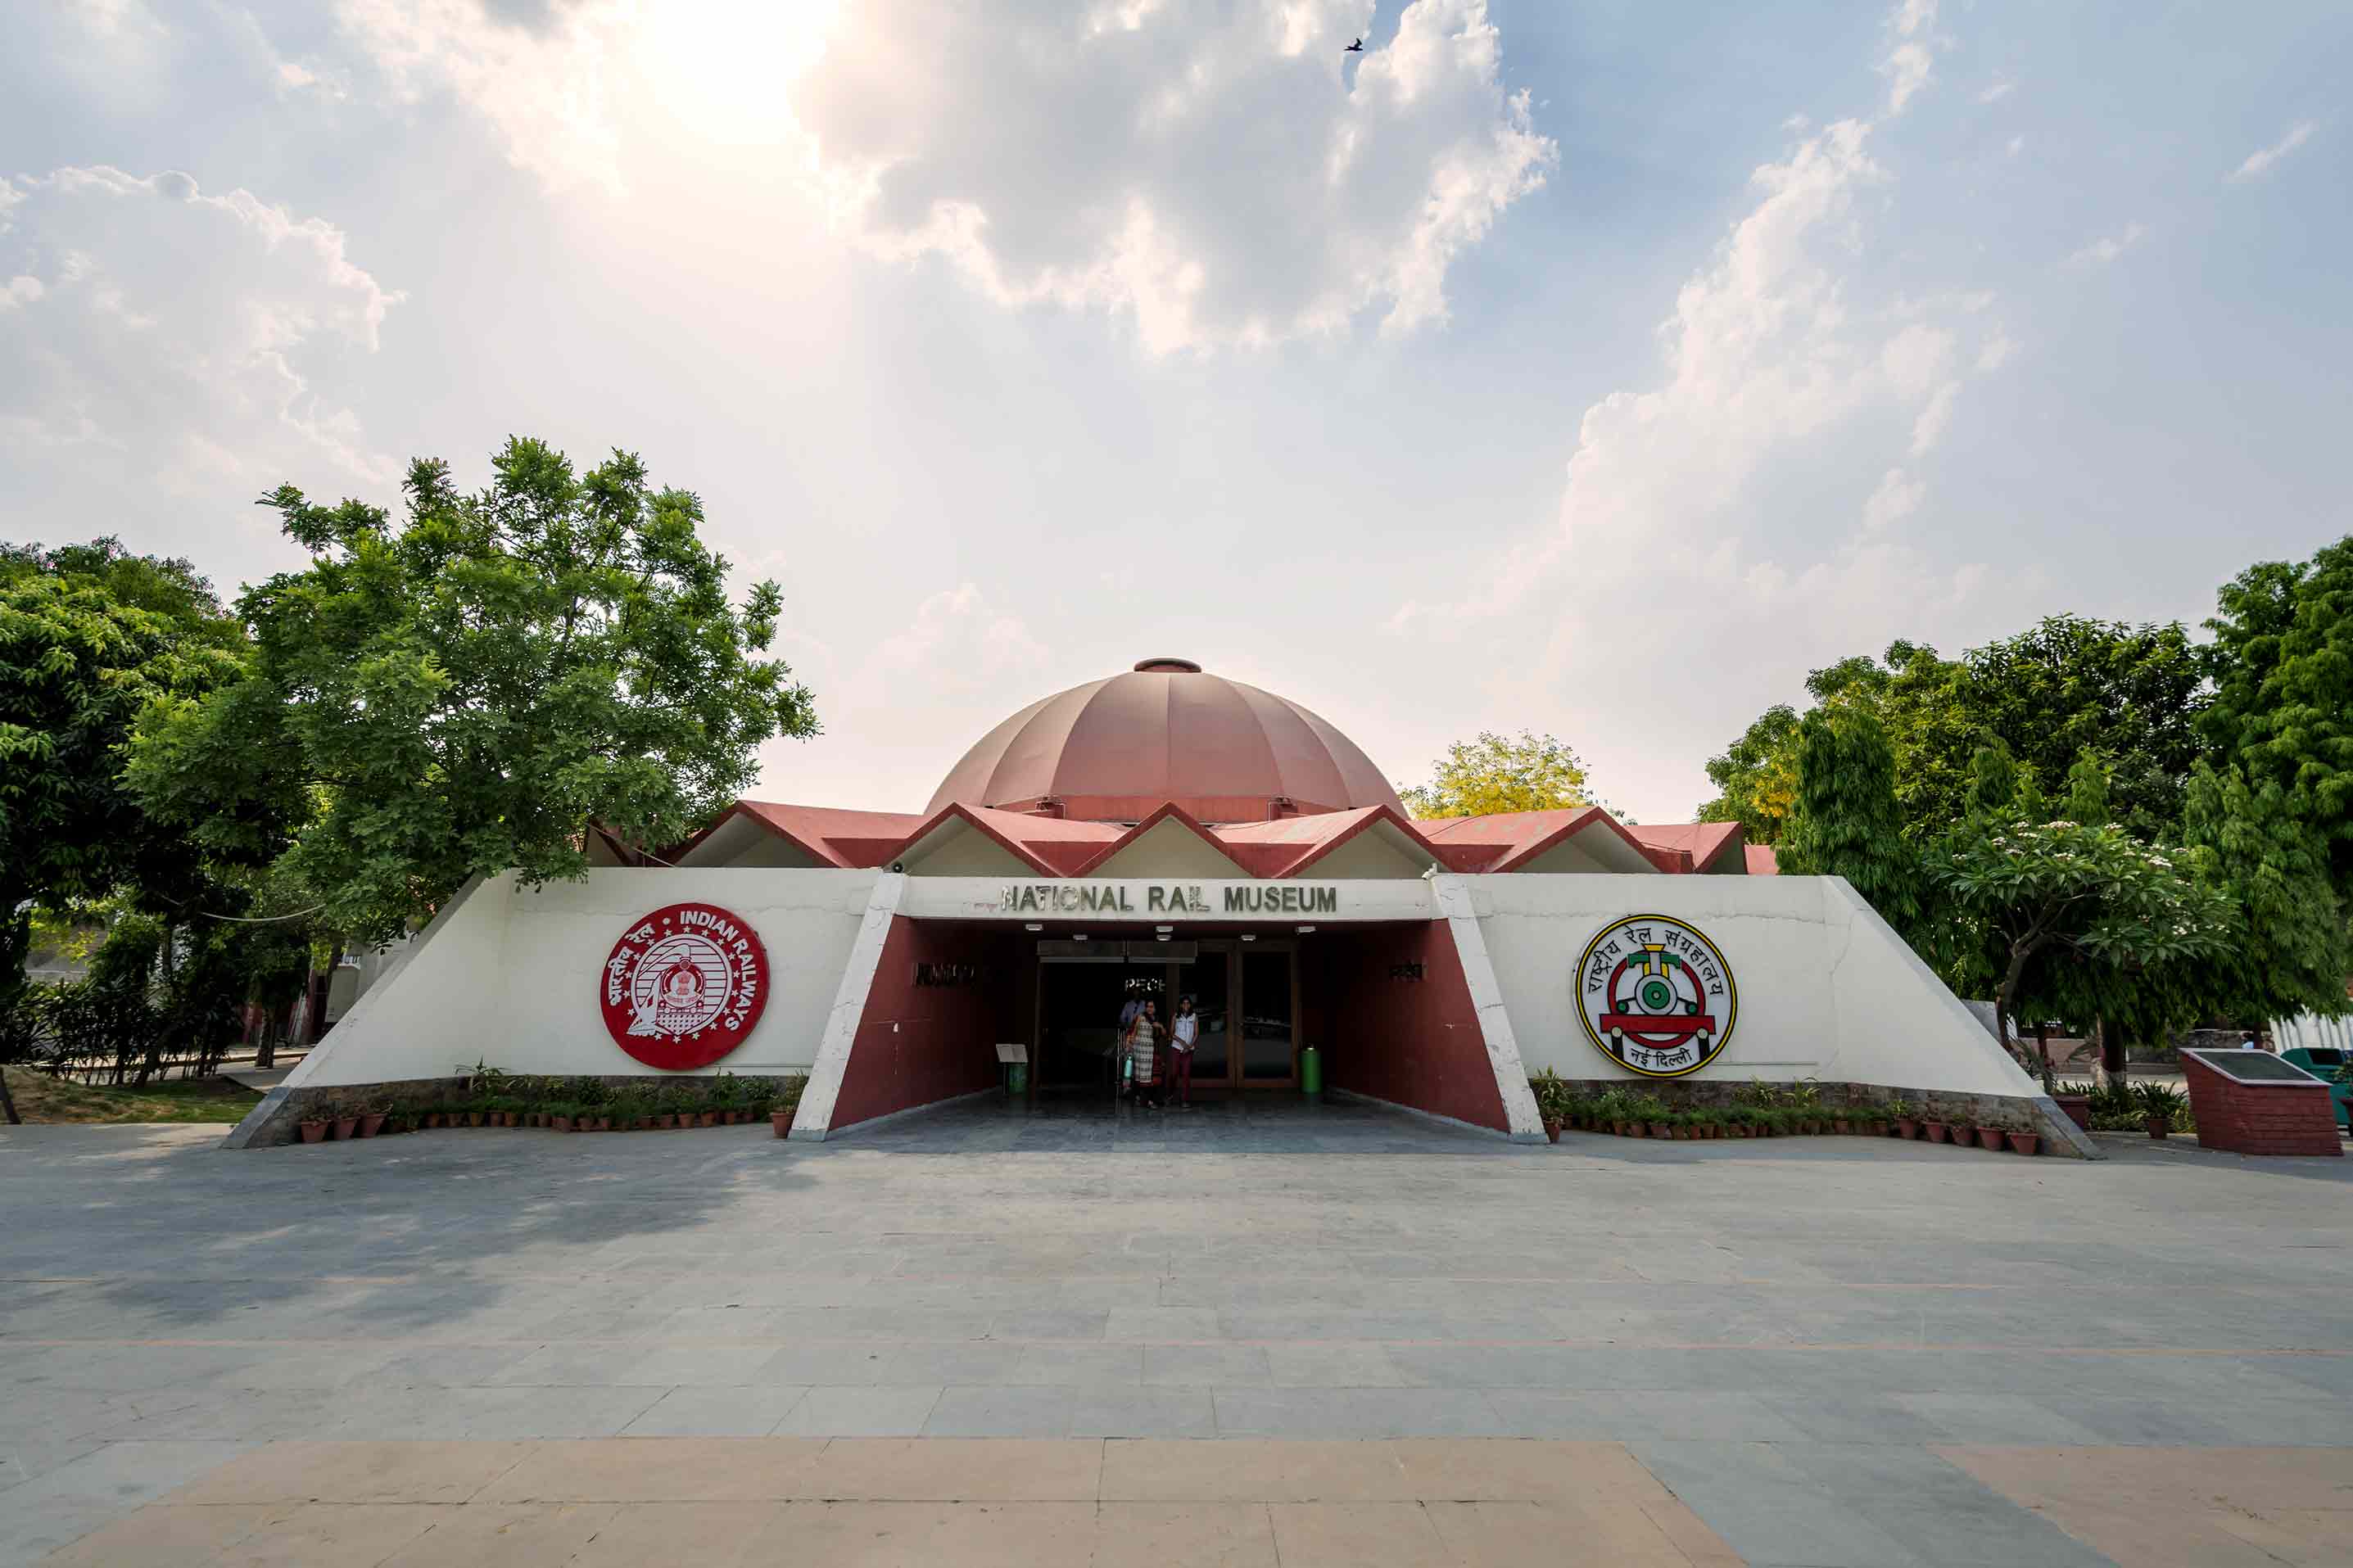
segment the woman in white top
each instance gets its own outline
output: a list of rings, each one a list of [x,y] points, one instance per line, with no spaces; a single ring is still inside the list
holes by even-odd
[[[1190,995],[1180,998],[1177,1011],[1170,1025],[1170,1058],[1169,1084],[1177,1095],[1177,1109],[1190,1110],[1189,1093],[1193,1054],[1197,1045],[1200,1020]]]

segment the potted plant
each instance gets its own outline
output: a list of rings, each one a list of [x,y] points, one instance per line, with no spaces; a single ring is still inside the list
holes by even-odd
[[[2092,1110],[2094,1097],[2093,1086],[2089,1083],[2070,1081],[2057,1084],[2050,1095],[2059,1108],[2086,1131],[2092,1130]]]
[[[769,1119],[775,1136],[779,1139],[788,1138],[797,1108],[792,1106],[777,1106],[772,1104],[769,1112]]]
[[[2039,1150],[2039,1133],[2030,1131],[2021,1131],[2011,1130],[2007,1134],[2007,1140],[2012,1151],[2024,1155],[2035,1155]]]
[[[316,1143],[325,1140],[331,1124],[322,1119],[303,1121],[298,1125],[301,1141],[305,1143]]]
[[[565,1103],[552,1105],[549,1123],[553,1130],[562,1132],[570,1132],[573,1129],[572,1107]]]
[[[1950,1129],[1948,1123],[1936,1120],[1926,1120],[1920,1124],[1926,1136],[1926,1141],[1936,1144],[1947,1142]]]
[[[1908,1101],[1899,1096],[1892,1098],[1887,1107],[1896,1135],[1905,1140],[1916,1138],[1918,1131],[1918,1122]]]
[[[368,1103],[359,1118],[359,1135],[364,1138],[375,1137],[384,1131],[390,1112],[389,1101],[378,1100]]]
[[[2000,1152],[2007,1149],[2005,1129],[1998,1126],[1980,1124],[1975,1128],[1978,1144],[1989,1151]]]
[[[339,1115],[333,1120],[333,1137],[339,1141],[347,1141],[357,1136],[359,1116],[355,1114]]]
[[[2142,1118],[2148,1137],[2154,1140],[2165,1140],[2177,1121],[2187,1109],[2187,1101],[2181,1093],[2166,1084],[2149,1082],[2131,1086],[2131,1092],[2136,1107]]]

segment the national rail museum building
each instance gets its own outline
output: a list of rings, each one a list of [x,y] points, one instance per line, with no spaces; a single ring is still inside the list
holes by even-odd
[[[1527,1079],[1545,1068],[1584,1082],[1647,1080],[1704,1097],[1746,1079],[1852,1086],[1926,1102],[2002,1099],[2040,1124],[2055,1152],[2089,1149],[1981,1026],[1841,879],[1780,876],[1733,823],[1633,827],[1594,807],[1432,821],[1409,819],[1380,769],[1331,723],[1294,703],[1176,658],[1156,658],[1027,705],[973,744],[919,815],[742,801],[660,865],[600,840],[586,880],[522,889],[511,877],[477,880],[396,952],[327,1038],[238,1130],[237,1144],[286,1142],[304,1104],[364,1085],[424,1084],[480,1058],[513,1074],[807,1073],[793,1137],[811,1140],[1000,1087],[1000,1046],[1022,1047],[1032,1100],[1110,1099],[1106,1061],[1125,999],[1194,997],[1201,1018],[1195,1094],[1297,1093],[1303,1051],[1315,1048],[1327,1089],[1525,1141],[1543,1137]]]

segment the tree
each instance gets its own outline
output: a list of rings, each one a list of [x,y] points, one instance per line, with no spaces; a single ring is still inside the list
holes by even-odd
[[[2329,849],[2331,880],[2340,899],[2353,899],[2353,535],[2320,549],[2306,563],[2263,563],[2250,567],[2219,592],[2219,615],[2206,623],[2216,637],[2206,656],[2216,690],[2201,723],[2221,763],[2237,763],[2252,784],[2276,784],[2295,814],[2313,826]]]
[[[1418,818],[1462,817],[1590,805],[1596,803],[1588,790],[1587,767],[1567,744],[1549,735],[1538,736],[1525,731],[1515,738],[1482,731],[1473,741],[1452,742],[1446,757],[1436,764],[1431,783],[1400,792],[1412,816]]]
[[[1841,875],[1908,942],[1918,944],[1926,918],[1916,852],[1904,841],[1902,819],[1894,792],[1894,757],[1883,727],[1868,709],[1823,707],[1810,712],[1799,726],[1796,762],[1797,788],[1786,834],[1778,850],[1778,868],[1787,875]]]
[[[103,899],[125,885],[153,898],[192,898],[202,882],[198,856],[184,836],[160,829],[123,784],[123,750],[143,709],[153,700],[193,699],[234,679],[241,667],[244,634],[186,562],[134,556],[111,539],[49,551],[37,545],[0,546],[0,1032],[21,1051],[32,1033],[19,1019],[32,910]],[[0,1105],[13,1121],[14,1104]]]
[[[2232,911],[2231,941],[2200,975],[2209,1008],[2243,1025],[2256,1025],[2309,1011],[2336,1016],[2348,1008],[2344,979],[2353,972],[2353,931],[2348,931],[2346,909],[2329,882],[2327,846],[2315,826],[2298,818],[2283,786],[2270,780],[2254,785],[2236,765],[2219,771],[2201,763],[2189,785],[2186,838],[2196,874],[2224,899]]]
[[[1989,824],[1980,817],[1956,829],[1934,861],[1933,874],[1961,912],[1981,922],[2000,956],[1996,1011],[2005,1047],[2021,1054],[2009,1028],[2032,963],[2053,957],[2075,959],[2104,971],[2147,970],[2215,956],[2230,941],[2230,910],[2222,897],[2187,872],[2179,856],[2142,845],[2118,826],[2069,822]]]
[[[1789,705],[1778,704],[1768,709],[1722,754],[1705,763],[1707,773],[1719,790],[1719,796],[1703,805],[1698,815],[1701,821],[1739,822],[1747,843],[1778,845],[1796,798],[1799,715]]]
[[[2137,835],[2153,839],[2178,837],[2182,785],[2202,750],[2197,725],[2204,706],[2201,664],[2179,625],[2136,626],[2062,616],[1948,661],[1927,646],[1898,640],[1878,659],[1858,655],[1810,673],[1806,685],[1818,705],[1870,710],[1884,727],[1896,759],[1895,791],[1909,838],[1925,844],[1964,815],[1972,768],[1980,747],[1998,742],[2046,799],[2064,795],[2068,772],[2086,749],[2096,750],[2111,773],[2112,815]],[[1747,798],[1768,798],[1780,757],[1771,745],[1736,745],[1709,768],[1728,816]],[[1770,710],[1743,739],[1768,740],[1777,731]]]
[[[238,606],[257,635],[253,666],[238,683],[205,698],[159,703],[134,745],[131,777],[148,805],[223,858],[271,858],[275,877],[313,902],[327,927],[355,941],[387,942],[424,920],[474,874],[517,870],[526,884],[584,874],[592,824],[640,848],[678,842],[740,793],[755,774],[755,748],[773,736],[814,733],[812,698],[780,659],[765,658],[782,597],[774,582],[754,584],[739,609],[727,596],[727,563],[701,542],[702,501],[684,489],[652,489],[640,459],[621,451],[584,475],[545,443],[516,437],[496,455],[488,488],[462,495],[439,460],[410,465],[405,522],[357,500],[318,506],[290,484],[263,498],[313,562],[247,591]]]
[[[2113,821],[2150,842],[2178,838],[2186,780],[2205,750],[2197,725],[2205,707],[2205,671],[2185,629],[2179,623],[2134,625],[2054,615],[2021,634],[1968,651],[1958,696],[1978,731],[2003,740],[2047,797],[2063,797],[2071,771],[2086,752],[2095,754],[2106,771]],[[1952,752],[1931,742],[1924,746],[1921,772],[1967,760],[1976,742]]]

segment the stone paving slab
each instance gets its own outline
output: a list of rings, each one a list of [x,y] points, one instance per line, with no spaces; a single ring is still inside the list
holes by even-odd
[[[1667,1568],[1737,1563],[1725,1544],[1620,1447],[1607,1444],[1298,1443],[615,1438],[582,1443],[376,1442],[272,1444],[250,1449],[46,1559],[124,1568],[206,1563],[570,1564],[611,1562],[966,1565],[1109,1564],[1430,1565],[1455,1568],[1537,1561]]]
[[[1015,1128],[973,1112],[819,1145],[783,1144],[753,1129],[590,1138],[484,1130],[230,1155],[189,1128],[24,1128],[0,1134],[0,1567],[36,1560],[234,1457],[290,1443],[602,1444],[847,1438],[1097,1443],[1130,1439],[1240,1453],[1433,1439],[1542,1453],[1547,1442],[1630,1447],[1639,1476],[1717,1542],[1752,1561],[2100,1562],[2057,1500],[2027,1505],[1942,1454],[1979,1447],[2327,1450],[2353,1446],[2353,1217],[2341,1162],[2259,1162],[2122,1150],[2097,1165],[1852,1139],[1668,1145],[1570,1135],[1556,1147],[1516,1147],[1356,1109],[1341,1117],[1252,1113],[1160,1141],[1054,1119]],[[834,1509],[826,1499],[644,1500],[498,1499],[545,1554],[602,1508],[585,1562],[639,1538],[756,1540],[779,1509]],[[1350,1499],[1258,1493],[1219,1499],[1112,1498],[1219,1515],[1235,1553],[1278,1544],[1274,1504],[1345,1508]],[[1420,1505],[1426,1522],[1397,1541],[1523,1540],[1528,1514],[1499,1507],[1440,1520],[1439,1504],[1542,1500],[1447,1492],[1367,1500]],[[2325,1534],[2316,1504],[2249,1513],[2234,1539],[2295,1562],[2276,1542]],[[311,1508],[484,1509],[463,1502],[317,1502]],[[1335,1535],[1304,1512],[1291,1521],[1303,1554]],[[842,1507],[950,1504],[955,1499],[839,1500]],[[271,1500],[171,1506],[280,1510]],[[1059,1496],[989,1504],[1044,1508],[1087,1501]]]

